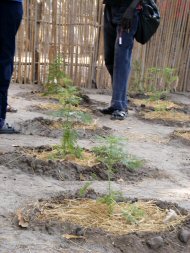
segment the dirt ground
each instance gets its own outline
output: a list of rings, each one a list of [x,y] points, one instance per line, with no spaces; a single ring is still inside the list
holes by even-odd
[[[52,136],[48,130],[48,134],[39,134],[37,130],[32,128],[29,123],[37,122],[33,120],[42,117],[51,121],[56,119],[55,118],[42,112],[34,111],[30,108],[49,102],[44,99],[38,99],[30,92],[36,90],[38,86],[24,85],[12,85],[10,92],[10,104],[18,109],[18,113],[12,114],[9,113],[7,121],[13,124],[22,126],[23,132],[19,135],[1,135],[0,148],[0,222],[0,253],[56,253],[60,252],[65,253],[85,253],[89,252],[96,253],[102,253],[107,252],[112,253],[144,253],[149,252],[172,253],[190,253],[190,241],[187,245],[181,244],[177,238],[177,231],[162,235],[165,240],[165,245],[160,249],[154,250],[147,247],[146,240],[155,236],[155,234],[137,234],[120,237],[115,237],[103,234],[99,231],[88,231],[88,240],[85,242],[72,241],[64,239],[61,231],[58,227],[51,224],[46,225],[43,229],[39,226],[34,229],[20,229],[14,222],[14,217],[17,209],[41,199],[46,199],[63,194],[74,193],[84,185],[84,181],[76,180],[78,177],[69,177],[69,180],[60,180],[55,176],[44,174],[42,169],[39,174],[29,170],[30,166],[25,159],[23,164],[23,156],[17,153],[19,147],[38,147],[44,145],[51,145],[59,143],[60,139],[60,132],[56,133]],[[94,115],[99,129],[107,129],[108,125],[112,134],[128,139],[123,147],[131,154],[136,156],[141,159],[146,161],[147,168],[151,168],[152,176],[144,176],[139,180],[125,180],[119,180],[112,183],[112,186],[115,191],[121,191],[126,198],[153,199],[177,203],[180,207],[190,211],[190,147],[180,140],[170,138],[176,127],[174,126],[168,126],[144,121],[135,116],[135,110],[129,110],[129,116],[125,121],[119,122],[111,121],[108,116],[104,117],[98,114]],[[110,101],[110,95],[98,94],[94,91],[88,91],[89,97],[96,102],[96,106],[101,105]],[[93,180],[92,187],[96,193],[101,194],[105,193],[107,189],[107,185],[105,180]],[[190,99],[188,94],[176,94],[171,96],[172,100],[186,105],[190,105]],[[95,145],[95,141],[88,132],[87,138],[80,138],[79,143],[82,147],[91,147]],[[22,94],[31,94],[30,98]]]

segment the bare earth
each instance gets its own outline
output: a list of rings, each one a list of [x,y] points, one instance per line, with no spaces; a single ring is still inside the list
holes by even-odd
[[[124,147],[129,153],[145,160],[149,167],[156,168],[168,176],[162,179],[152,178],[147,178],[141,181],[130,184],[123,182],[117,182],[113,183],[113,189],[121,191],[125,197],[137,198],[154,199],[178,203],[179,206],[190,210],[190,147],[178,141],[170,140],[170,135],[176,128],[157,124],[153,124],[142,121],[136,118],[133,111],[129,111],[129,118],[122,122],[111,121],[109,117],[97,116],[97,122],[100,127],[108,126],[114,130],[114,134],[128,139]],[[70,253],[81,252],[96,252],[100,253],[107,252],[126,252],[124,251],[113,251],[97,247],[93,249],[91,243],[87,241],[86,248],[77,246],[77,244],[64,242],[61,238],[54,235],[50,235],[41,231],[24,230],[20,229],[11,223],[17,209],[25,205],[36,201],[42,198],[46,198],[63,193],[71,192],[75,193],[85,182],[73,181],[59,181],[50,177],[41,176],[24,173],[19,168],[12,170],[8,169],[8,164],[15,161],[8,160],[5,164],[0,164],[0,253],[23,253],[66,252]],[[12,85],[10,92],[10,104],[18,109],[18,113],[14,114],[9,113],[7,121],[13,124],[19,122],[33,119],[38,117],[53,118],[44,114],[29,110],[32,106],[39,105],[45,101],[34,99],[28,100],[17,94],[26,93],[36,89],[36,86]],[[15,150],[17,146],[27,146],[36,147],[42,145],[50,145],[59,143],[59,138],[54,138],[40,137],[36,135],[24,135],[1,135],[0,148],[0,153],[2,153]],[[107,184],[102,181],[94,181],[93,186],[94,190],[99,193],[105,193],[107,189]],[[90,95],[90,98],[98,102],[105,102],[109,103],[111,96],[95,94],[93,91]],[[190,100],[187,96],[178,94],[172,97],[174,100],[186,104],[190,104]],[[80,145],[86,147],[90,147],[94,145],[94,139],[81,139]],[[186,253],[190,251],[180,251]]]

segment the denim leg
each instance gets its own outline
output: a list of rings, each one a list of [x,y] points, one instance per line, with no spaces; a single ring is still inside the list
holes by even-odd
[[[9,1],[4,1],[0,2],[0,118],[5,120],[6,116],[7,98],[8,94],[8,90],[11,78],[13,71],[13,65],[15,50],[15,37],[19,27],[22,17],[23,12],[21,3]]]
[[[111,105],[114,108],[118,110],[126,110],[127,108],[127,101],[126,94],[128,87],[128,82],[130,74],[131,69],[132,53],[134,42],[134,36],[136,32],[138,23],[138,14],[136,13],[134,22],[132,28],[130,32],[124,31],[122,31],[120,25],[117,25],[117,37],[115,43],[114,67],[113,76],[113,89]]]
[[[105,64],[108,71],[111,77],[113,83],[113,75],[114,61],[115,43],[117,36],[117,26],[112,23],[112,14],[111,7],[107,6],[105,7],[104,16],[104,48]]]

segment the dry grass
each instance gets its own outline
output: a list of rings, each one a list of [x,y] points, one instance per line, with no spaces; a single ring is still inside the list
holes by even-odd
[[[52,103],[46,103],[44,104],[40,104],[38,107],[39,109],[44,110],[48,110],[57,111],[61,109],[61,105],[60,104]]]
[[[97,160],[96,155],[89,151],[83,151],[82,156],[82,158],[77,158],[73,156],[69,155],[66,156],[65,160],[67,161],[71,161],[76,164],[83,166],[93,167],[94,166],[100,163]]]
[[[190,129],[178,129],[180,130],[175,130],[173,134],[173,136],[184,140],[190,143]]]
[[[54,103],[46,103],[44,104],[40,104],[38,107],[39,109],[46,110],[59,111],[62,107],[62,105]],[[88,108],[84,107],[80,105],[79,106],[75,107],[77,106],[73,107],[75,106],[72,107],[71,105],[71,110],[73,109],[74,111],[78,111],[90,113],[92,111]],[[47,97],[50,99],[53,98],[57,98],[55,97],[59,95],[52,95]]]
[[[173,111],[153,111],[144,113],[141,114],[142,118],[149,120],[158,120],[170,122],[177,123],[190,123],[190,115],[185,114],[185,113]]]
[[[63,123],[60,121],[52,121],[52,123],[53,124],[49,125],[49,128],[53,130],[54,129],[62,129],[62,127]]]
[[[82,200],[78,199],[79,200],[65,200],[61,203],[51,203],[47,202],[42,204],[40,208],[40,214],[37,218],[44,221],[53,220],[57,220],[61,222],[69,222],[76,225],[81,226],[86,229],[89,228],[99,228],[107,232],[114,234],[121,235],[128,234],[134,232],[158,232],[165,231],[174,227],[182,223],[187,217],[178,215],[177,219],[166,224],[163,221],[167,214],[166,210],[160,209],[153,201],[147,202],[140,201],[134,204],[124,203],[119,203],[115,205],[114,209],[113,214],[110,215],[108,206],[99,202],[95,200],[83,199]],[[132,204],[136,208],[140,209],[143,213],[143,217],[142,215],[141,218],[135,217],[137,222],[135,223],[130,222],[124,217],[123,212],[127,210],[130,212]]]
[[[148,108],[154,108],[154,109],[159,111],[160,110],[167,110],[178,109],[182,109],[182,106],[176,104],[170,101],[160,100],[153,101],[146,99],[133,99],[131,100],[134,105],[139,106],[144,105]]]
[[[92,152],[84,150],[82,153],[82,158],[76,158],[75,156],[69,155],[68,155],[62,159],[58,159],[56,160],[63,161],[69,161],[79,165],[84,166],[92,167],[98,164],[99,164],[96,157]],[[29,156],[35,157],[40,160],[46,160],[46,161],[51,159],[51,158],[56,156],[56,152],[58,151],[52,149],[51,151],[45,151],[47,150],[41,151],[35,150],[37,149],[29,150],[29,149],[24,151],[27,155],[31,155]]]
[[[90,124],[77,121],[75,121],[77,122],[73,121],[72,127],[77,130],[81,129],[85,131],[86,130],[91,130],[96,131],[98,127],[96,122],[95,120],[91,123]],[[59,121],[55,121],[57,122],[53,122],[51,128],[54,129],[62,129],[64,125],[64,120],[63,122]]]
[[[44,93],[37,93],[38,96],[42,98],[48,99],[52,100],[50,99],[57,100],[57,102],[60,98],[60,95],[58,94],[52,94],[44,95]]]

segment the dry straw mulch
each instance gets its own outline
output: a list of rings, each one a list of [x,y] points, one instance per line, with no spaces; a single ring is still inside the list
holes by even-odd
[[[154,121],[158,121],[170,123],[175,125],[176,124],[184,125],[188,124],[189,126],[190,122],[190,115],[186,114],[182,112],[170,111],[153,111],[149,112],[144,112],[140,113],[140,117],[144,119]]]
[[[45,110],[58,111],[62,109],[62,105],[61,105],[58,103],[44,103],[46,104],[41,104],[37,106],[39,110]],[[71,109],[73,109],[75,111],[80,111],[90,113],[91,111],[90,109],[85,107],[81,105],[79,106],[71,107]],[[54,98],[54,96],[52,97],[48,97],[50,100],[50,98]],[[45,98],[47,98],[46,96]]]
[[[106,232],[114,234],[121,235],[128,234],[134,232],[159,232],[166,231],[179,225],[184,222],[187,217],[183,216],[179,214],[175,220],[170,222],[166,224],[163,222],[167,215],[167,211],[162,209],[157,206],[155,202],[151,201],[147,202],[140,201],[136,203],[132,204],[123,202],[115,204],[113,214],[110,215],[109,209],[107,205],[95,200],[85,199],[66,199],[59,203],[55,203],[45,202],[40,204],[40,214],[36,218],[37,221],[41,221],[45,222],[50,220],[54,220],[59,221],[63,223],[68,222],[75,225],[81,226],[86,229],[101,229]],[[131,209],[132,205],[135,210],[139,210],[144,214],[138,217],[134,215],[135,222],[130,221],[124,217],[123,213],[127,211],[129,214]]]
[[[38,151],[37,149],[25,149],[24,152],[26,154],[40,160],[49,160],[54,159],[52,160],[67,161],[72,161],[72,162],[81,166],[85,166],[92,167],[98,164],[99,164],[96,157],[94,153],[86,150],[83,150],[81,158],[78,158],[73,155],[67,155],[62,159],[58,158],[56,159],[57,150],[52,148],[51,148],[48,150],[46,149]]]
[[[151,108],[155,110],[168,110],[179,109],[183,109],[183,106],[177,104],[171,101],[164,100],[160,100],[152,101],[148,99],[132,99],[132,102],[134,105],[139,107],[143,105],[147,108]]]
[[[190,129],[178,129],[174,131],[172,135],[172,137],[176,139],[176,138],[179,139],[180,139],[187,144],[189,144],[190,146]]]
[[[62,108],[60,104],[56,103],[44,103],[39,105],[36,107],[40,110],[46,110],[57,111],[61,109]]]

